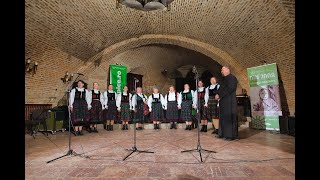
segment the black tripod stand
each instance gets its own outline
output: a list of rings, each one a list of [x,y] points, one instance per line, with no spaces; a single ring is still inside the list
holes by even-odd
[[[199,152],[200,156],[201,162],[203,162],[202,157],[201,151],[205,151],[211,153],[209,152],[216,153],[216,151],[207,150],[202,148],[200,142],[200,113],[199,109],[200,103],[200,98],[201,97],[197,96],[197,111],[196,115],[198,126],[197,125],[198,135],[198,139],[197,148],[195,149],[181,151],[181,153],[186,152],[190,152],[195,151]],[[197,70],[195,66],[193,66],[193,71],[191,71],[195,74],[196,86],[196,94],[198,90],[198,84],[199,76]]]
[[[69,104],[69,100],[70,86],[72,89],[72,84],[78,79],[79,75],[79,73],[77,77],[71,84],[70,83],[66,92],[66,98],[68,109],[69,117],[68,115],[69,127],[69,148],[68,152],[64,155],[56,158],[46,162],[49,163],[64,157],[70,155],[77,155],[77,153],[73,150],[71,148],[71,124],[73,128],[73,125],[71,121],[71,114]]]
[[[135,152],[142,153],[153,153],[155,152],[147,151],[138,150],[136,146],[136,129],[134,126],[134,145],[131,149],[127,149],[128,151],[132,151],[122,160],[124,161],[131,155]],[[139,82],[139,80],[135,78],[135,91],[136,93],[136,82]],[[136,94],[137,97],[137,93],[134,94]],[[144,116],[143,117],[144,119]]]

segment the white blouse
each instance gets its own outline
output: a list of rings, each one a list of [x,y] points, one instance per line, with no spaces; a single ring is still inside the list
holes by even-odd
[[[119,93],[117,98],[116,99],[116,105],[119,112],[121,109],[121,102],[122,94],[125,95],[127,95],[128,93],[126,92],[122,92],[124,93]],[[131,99],[132,99],[132,95],[133,94],[129,93],[129,105],[130,109],[131,109],[132,104]]]
[[[179,95],[177,95],[177,99],[176,98],[176,92],[169,92],[169,94],[166,94],[164,100],[164,105],[163,105],[165,110],[167,110],[167,102],[170,101],[178,101]]]
[[[207,87],[205,91],[206,91],[205,94],[204,101],[205,99],[205,105],[203,106],[207,106],[209,98],[209,89],[214,89],[217,85],[217,89],[221,88],[220,87],[220,86],[221,85],[217,84],[212,85],[211,83],[211,85]]]
[[[195,108],[198,104],[197,105],[198,102],[198,98],[197,100],[198,96],[198,91],[203,92],[204,89],[205,91],[204,87],[199,87],[197,91],[194,92],[194,96],[193,101],[194,99]]]
[[[156,94],[153,93],[154,98],[159,98],[160,95],[160,100],[162,107],[164,104],[164,100],[163,95],[158,93]],[[152,110],[152,103],[153,99],[151,94],[148,99],[148,104],[150,113]]]
[[[137,103],[137,96],[136,98],[137,95],[141,97],[146,104],[147,100],[147,97],[141,93],[137,93],[139,94],[134,94],[132,97],[131,103],[132,107],[132,110],[135,110]]]
[[[77,90],[81,92],[87,91],[86,92],[86,96],[85,98],[88,105],[88,109],[92,108],[91,107],[91,102],[92,100],[88,91],[89,90],[83,89],[85,88],[80,88],[76,87]],[[69,107],[72,108],[73,106],[75,96],[75,92],[76,92],[75,88],[71,90],[70,94],[69,103]]]
[[[192,105],[195,109],[196,107],[196,103],[197,99],[195,98],[194,97],[194,91],[192,90],[187,90],[189,91],[184,90],[184,91],[179,93],[178,100],[178,107],[181,107],[182,99],[182,93],[187,93],[185,92],[191,91],[192,99],[193,104]]]
[[[102,94],[99,90],[95,89],[93,89],[94,93],[98,94],[100,92],[100,101],[102,105],[102,109],[104,109],[104,104],[103,106],[104,101],[103,92]],[[89,91],[90,99],[91,99],[91,103],[89,104],[91,104],[93,100],[92,99],[92,91],[93,90]]]
[[[103,106],[104,104],[105,108],[108,108],[108,93],[115,93],[115,99],[117,102],[117,93],[115,91],[111,90],[108,90],[103,93],[104,101]]]

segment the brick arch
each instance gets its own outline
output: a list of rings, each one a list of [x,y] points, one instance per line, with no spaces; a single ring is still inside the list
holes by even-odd
[[[218,63],[222,65],[227,65],[231,67],[232,72],[238,79],[241,87],[248,89],[247,75],[246,69],[242,67],[242,66],[236,59],[231,56],[226,52],[214,46],[197,40],[185,37],[173,35],[158,35],[151,34],[147,35],[144,35],[137,38],[133,38],[122,41],[108,47],[104,49],[104,50],[88,60],[85,66],[81,67],[78,71],[88,74],[94,69],[94,61],[101,61],[101,64],[107,63],[107,61],[111,59],[115,56],[125,51],[143,46],[153,44],[165,44],[176,45],[184,48],[193,50],[203,54],[209,57],[214,60]]]

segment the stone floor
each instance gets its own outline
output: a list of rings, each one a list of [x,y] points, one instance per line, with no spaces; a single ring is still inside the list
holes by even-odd
[[[295,138],[287,135],[260,130],[255,130],[243,127],[239,129],[239,140],[227,141],[214,137],[211,132],[201,133],[200,138],[202,148],[215,151],[217,153],[208,153],[204,151],[201,153],[204,162],[200,164],[200,153],[196,151],[192,152],[180,153],[184,150],[193,149],[197,149],[197,130],[187,131],[182,129],[172,130],[164,128],[160,130],[146,129],[142,131],[137,131],[137,141],[136,145],[139,150],[145,150],[154,151],[154,153],[133,153],[127,160],[123,161],[123,158],[130,152],[126,150],[133,146],[133,130],[126,131],[116,130],[111,132],[100,129],[99,133],[89,133],[84,130],[85,136],[71,136],[72,142],[71,147],[78,154],[74,156],[67,156],[47,164],[48,161],[67,153],[68,149],[68,132],[58,132],[53,135],[45,136],[40,133],[33,139],[30,135],[26,134],[25,139],[25,173],[26,179],[81,179],[85,180],[120,179],[246,179],[295,179]]]

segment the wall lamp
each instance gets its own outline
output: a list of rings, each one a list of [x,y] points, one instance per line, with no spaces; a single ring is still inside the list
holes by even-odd
[[[36,74],[37,69],[38,65],[38,62],[34,61],[36,62],[31,62],[31,58],[27,58],[27,59],[25,63],[25,74],[28,73],[32,73],[32,75]]]
[[[73,74],[69,74],[69,72],[67,71],[64,76],[64,77],[60,79],[64,82],[62,83],[66,83],[70,81],[71,81],[74,75]]]

